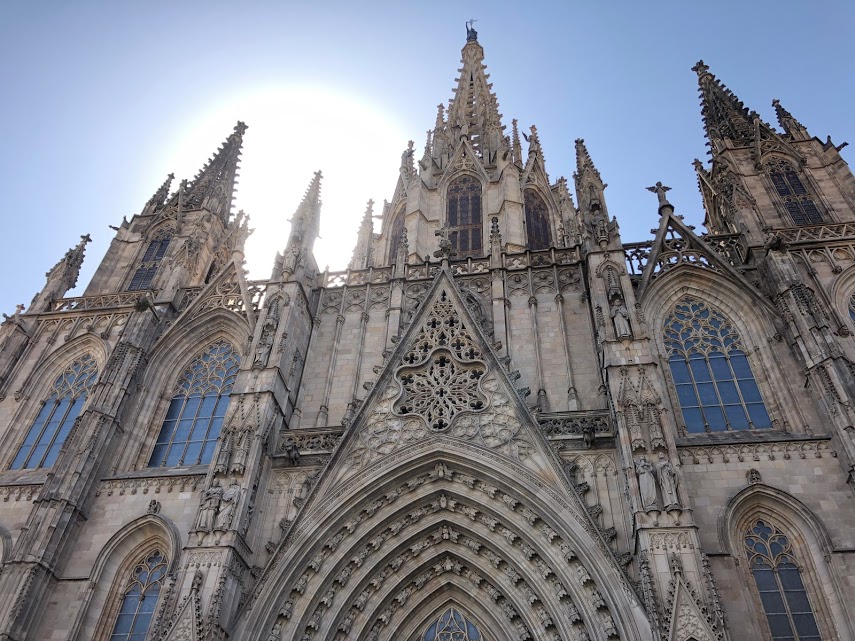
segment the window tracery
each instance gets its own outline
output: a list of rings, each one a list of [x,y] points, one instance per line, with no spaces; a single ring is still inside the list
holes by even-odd
[[[528,247],[533,250],[546,249],[551,246],[550,233],[550,222],[548,210],[544,201],[538,193],[532,189],[526,189],[524,192],[524,199],[525,215],[528,243]]]
[[[738,332],[731,322],[719,311],[700,300],[687,298],[678,303],[664,323],[664,342],[675,389],[687,431],[691,433],[718,431],[771,428],[772,424],[754,377]]]
[[[450,239],[458,257],[482,256],[482,218],[481,185],[479,180],[469,175],[461,175],[450,184],[447,193],[447,223],[452,232]]]
[[[233,346],[225,340],[219,340],[211,345],[186,368],[179,379],[149,463],[149,467],[206,464],[210,462],[229,401],[229,397],[240,363],[239,355]]]
[[[86,354],[73,362],[55,381],[35,420],[29,430],[11,465],[11,469],[24,469],[50,467],[54,464],[65,441],[87,398],[88,391],[95,382],[97,375],[97,365],[92,355]]]
[[[148,633],[167,568],[166,559],[158,548],[145,557],[132,569],[109,641],[144,641]]]
[[[757,520],[746,533],[744,540],[751,570],[773,641],[819,641],[821,637],[816,621],[789,538],[774,526],[763,520]]]
[[[150,242],[142,258],[140,266],[136,270],[127,291],[140,291],[149,289],[161,262],[166,253],[172,238],[172,229],[167,229],[159,232]]]
[[[792,164],[784,159],[777,159],[766,165],[768,174],[777,193],[796,226],[803,226],[823,224],[825,220]]]
[[[435,620],[431,624],[421,637],[420,641],[487,641],[476,625],[454,608],[448,608]]]
[[[390,250],[388,260],[389,264],[395,262],[400,244],[402,232],[406,218],[401,210],[394,220],[390,232]]]

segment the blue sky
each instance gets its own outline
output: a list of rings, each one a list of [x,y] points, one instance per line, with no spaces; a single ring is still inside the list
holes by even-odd
[[[775,126],[771,99],[778,98],[816,137],[855,141],[852,30],[855,26],[855,3],[843,1],[803,2],[455,2],[28,2],[0,2],[0,119],[6,127],[0,167],[5,193],[0,311],[11,313],[18,302],[27,303],[44,282],[43,275],[84,232],[93,236],[79,285],[86,284],[114,234],[108,227],[138,212],[169,171],[189,179],[242,118],[249,124],[236,207],[248,210],[257,231],[247,246],[251,277],[267,277],[276,249],[285,246],[287,223],[315,169],[324,169],[322,237],[317,247],[321,266],[345,268],[366,201],[392,197],[401,152],[412,137],[420,156],[426,130],[434,124],[437,103],[449,100],[465,39],[464,20],[474,17],[504,119],[538,127],[551,179],[573,175],[573,139],[583,137],[606,183],[609,211],[619,219],[624,241],[644,240],[657,222],[655,196],[643,189],[659,180],[673,188],[668,197],[689,222],[700,226],[703,214],[691,161],[706,157],[693,64],[700,58],[747,104]]]

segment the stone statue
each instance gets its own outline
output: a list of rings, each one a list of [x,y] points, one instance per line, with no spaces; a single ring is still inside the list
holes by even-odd
[[[230,433],[226,433],[223,438],[217,458],[214,470],[218,474],[223,474],[227,473],[231,456],[232,444],[232,437]]]
[[[200,505],[199,514],[197,522],[197,530],[202,531],[211,531],[214,527],[216,518],[223,495],[223,490],[218,480],[215,480],[213,485],[203,493]]]
[[[674,467],[664,453],[660,452],[658,456],[657,470],[657,474],[665,511],[680,508],[677,491],[678,479],[676,471]]]
[[[222,497],[214,525],[214,529],[223,531],[228,530],[231,525],[237,505],[237,502],[241,492],[241,488],[234,477],[231,478],[229,487],[222,493]]]
[[[276,328],[276,323],[269,316],[264,323],[261,335],[258,342],[253,367],[261,368],[266,367],[269,356],[274,342],[273,338]]]
[[[589,449],[593,448],[596,439],[595,434],[595,427],[591,424],[585,424],[582,428],[583,444],[585,449]]]
[[[268,636],[267,641],[279,641],[281,638],[281,633],[282,623],[277,620]]]
[[[646,511],[658,510],[656,487],[656,481],[652,464],[643,456],[635,462],[635,467],[638,479],[641,498],[642,508]]]
[[[292,465],[299,465],[300,461],[300,454],[295,442],[289,435],[285,440],[283,444],[283,448],[285,452],[288,456],[289,460]]]
[[[613,320],[616,336],[618,338],[630,338],[632,335],[629,322],[629,314],[624,302],[620,299],[618,299],[616,305],[611,314]]]
[[[250,436],[249,432],[244,432],[238,443],[237,447],[235,448],[234,455],[231,465],[230,472],[242,474],[245,468],[245,464],[248,456],[249,444],[249,440]]]

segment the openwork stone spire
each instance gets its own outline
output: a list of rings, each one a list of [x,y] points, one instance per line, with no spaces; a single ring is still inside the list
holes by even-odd
[[[238,121],[233,132],[215,154],[203,167],[188,186],[183,196],[183,210],[206,209],[226,223],[229,218],[234,195],[242,144],[242,137],[248,127],[245,123]]]
[[[306,254],[312,251],[314,242],[318,235],[320,210],[321,206],[320,191],[322,175],[322,171],[316,171],[309,185],[300,204],[291,219],[291,228],[288,241],[283,259],[283,274],[287,276],[294,273]]]
[[[702,114],[706,135],[714,150],[723,145],[726,138],[739,145],[750,143],[754,137],[754,120],[759,117],[757,113],[746,108],[736,95],[723,84],[709,71],[709,67],[701,60],[692,69],[698,76]]]

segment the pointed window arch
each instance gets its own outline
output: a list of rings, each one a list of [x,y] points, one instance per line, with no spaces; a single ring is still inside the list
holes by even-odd
[[[144,641],[149,631],[164,578],[167,571],[167,563],[164,555],[158,548],[143,557],[131,570],[118,612],[109,641]]]
[[[664,341],[670,369],[687,432],[695,433],[762,428],[771,428],[772,424],[753,374],[738,332],[731,322],[718,310],[698,299],[686,298],[676,304],[664,325]]]
[[[419,641],[489,641],[481,633],[477,626],[455,608],[447,608],[438,618],[433,620],[421,637]]]
[[[394,264],[396,260],[398,251],[405,222],[405,216],[403,211],[399,211],[392,224],[390,232],[390,250],[387,263]]]
[[[149,467],[206,464],[210,463],[216,442],[219,436],[232,388],[239,366],[240,358],[234,347],[225,340],[219,340],[211,345],[187,367],[179,379],[149,463]]]
[[[135,272],[127,291],[141,291],[149,289],[161,262],[167,251],[172,238],[172,229],[165,229],[158,232],[150,242],[142,258],[141,263]]]
[[[749,528],[744,538],[749,564],[773,641],[822,641],[817,623],[789,537],[767,521],[759,518]]]
[[[482,205],[481,184],[479,180],[473,176],[464,174],[455,179],[448,187],[447,196],[447,224],[453,232],[450,239],[458,258],[482,255]]]
[[[796,226],[805,226],[822,224],[825,222],[811,195],[805,187],[800,177],[791,163],[783,159],[777,159],[767,164],[767,171],[777,193]]]
[[[88,392],[97,379],[97,365],[92,355],[86,354],[76,360],[56,379],[35,420],[30,428],[11,465],[11,469],[25,469],[51,467],[55,462],[63,445],[86,401]]]
[[[551,246],[550,221],[548,209],[542,197],[534,189],[525,189],[524,194],[525,217],[528,243],[529,249],[535,250],[546,249]]]

